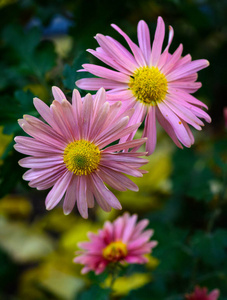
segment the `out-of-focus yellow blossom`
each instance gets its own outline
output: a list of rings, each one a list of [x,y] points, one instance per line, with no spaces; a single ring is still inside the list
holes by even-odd
[[[116,192],[117,197],[121,203],[123,207],[131,212],[135,212],[139,213],[153,209],[157,209],[161,207],[163,203],[160,200],[160,194],[164,195],[169,192],[170,188],[170,183],[168,179],[172,169],[171,160],[171,154],[172,148],[167,146],[169,145],[165,143],[162,143],[149,158],[149,163],[142,168],[150,172],[143,177],[137,178],[132,178],[139,188],[138,192],[129,191],[123,192]]]
[[[7,135],[3,133],[3,126],[0,126],[0,142],[1,140],[0,145],[0,164],[1,166],[2,162],[1,158],[5,151],[8,145],[12,142],[13,138],[13,135]]]
[[[22,196],[16,195],[10,195],[6,196],[0,200],[0,214],[3,215],[15,218],[25,218],[29,216],[31,214],[32,208],[31,204],[28,199]]]
[[[0,0],[0,9],[3,7],[14,3],[18,1],[16,0]]]
[[[58,36],[52,39],[55,45],[55,49],[60,58],[66,58],[68,55],[71,49],[72,49],[73,41],[72,37],[71,37],[67,35],[62,35],[64,36]]]
[[[87,235],[88,231],[97,232],[97,230],[101,228],[101,224],[96,222],[93,222],[89,220],[85,220],[79,217],[78,218],[70,230],[69,230],[62,235],[60,239],[59,244],[62,248],[72,253],[72,258],[75,256],[74,253],[77,249],[77,243],[81,242],[82,241],[88,240]]]
[[[152,270],[156,269],[157,267],[160,263],[160,262],[157,258],[152,256],[153,255],[147,254],[149,255],[145,255],[145,256],[148,260],[147,264],[146,262],[146,267]]]
[[[65,216],[62,211],[62,207],[59,206],[45,214],[42,219],[39,220],[35,222],[35,226],[42,229],[47,230],[58,233],[62,233],[66,231],[71,229],[75,224],[77,222],[78,218],[74,213],[68,214],[70,215]]]
[[[10,222],[0,216],[0,245],[12,258],[14,260],[19,263],[25,263],[37,261],[41,258],[46,256],[49,253],[53,251],[53,243],[51,239],[43,232],[37,231],[35,228],[31,227],[24,223],[20,222]]]
[[[28,91],[29,90],[36,96],[41,99],[48,99],[49,97],[49,93],[45,87],[43,85],[39,84],[28,84],[30,85],[26,85],[23,89],[24,91]],[[32,99],[31,100],[32,102]]]
[[[118,277],[115,281],[113,285],[113,291],[114,295],[119,296],[126,295],[132,290],[138,289],[151,281],[151,278],[149,274],[141,273],[136,273],[132,275],[127,277],[126,276],[120,277]],[[110,286],[111,280],[112,279],[110,275],[105,281],[103,285],[104,286]]]
[[[46,293],[54,295],[58,299],[70,300],[73,299],[80,290],[84,288],[85,284],[84,277],[83,279],[79,273],[79,269],[76,273],[75,265],[71,261],[69,257],[66,253],[58,251],[47,256],[40,265],[33,269],[31,269],[25,272],[22,277],[19,289],[19,294],[22,299],[32,299],[36,300],[41,299],[46,299],[43,293],[48,292]]]

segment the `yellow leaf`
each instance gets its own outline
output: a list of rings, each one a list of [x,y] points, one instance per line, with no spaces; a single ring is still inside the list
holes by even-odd
[[[136,273],[132,275],[127,277],[118,277],[115,281],[113,285],[113,291],[114,295],[119,296],[126,295],[132,290],[138,289],[151,281],[151,278],[149,274],[141,273]],[[104,285],[105,286],[110,286],[111,278],[112,277],[108,277],[105,282]]]
[[[43,232],[36,231],[36,230],[21,222],[12,222],[12,223],[8,221],[2,217],[0,217],[0,246],[16,261],[20,263],[24,263],[36,261],[44,257],[53,250],[53,244],[50,238],[46,236]]]
[[[0,200],[0,214],[13,217],[16,218],[24,218],[29,216],[32,210],[32,208],[31,204],[27,198],[17,195],[8,195]]]

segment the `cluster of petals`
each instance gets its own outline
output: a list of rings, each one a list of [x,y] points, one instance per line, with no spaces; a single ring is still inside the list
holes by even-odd
[[[97,234],[90,232],[88,234],[90,241],[86,242],[82,242],[77,245],[82,249],[76,253],[77,255],[73,262],[84,265],[81,273],[86,273],[93,270],[97,274],[102,273],[111,262],[110,260],[106,259],[103,254],[103,250],[113,243],[120,242],[124,244],[126,248],[126,252],[124,257],[119,258],[119,261],[115,261],[115,263],[143,264],[147,262],[145,255],[150,253],[152,249],[157,245],[157,241],[150,241],[151,236],[153,235],[153,229],[144,230],[149,222],[146,218],[138,222],[137,221],[137,215],[130,216],[128,213],[124,213],[124,215],[119,217],[112,223],[108,221],[105,222],[103,229],[99,230]]]
[[[107,90],[107,100],[112,104],[119,100],[123,101],[122,108],[124,110],[134,107],[135,111],[129,123],[129,125],[141,122],[145,119],[145,124],[143,136],[148,138],[146,149],[149,155],[154,151],[156,144],[156,120],[159,122],[178,147],[182,148],[182,144],[189,148],[194,142],[194,138],[188,123],[199,131],[204,124],[201,120],[202,117],[207,123],[211,121],[210,117],[202,108],[207,106],[190,94],[197,91],[201,86],[201,82],[196,82],[197,78],[197,72],[210,64],[206,59],[193,60],[190,55],[182,56],[183,47],[182,44],[170,55],[169,49],[174,35],[173,27],[169,26],[169,34],[167,46],[162,50],[165,33],[165,25],[163,20],[160,16],[157,22],[157,26],[152,47],[151,45],[149,29],[146,23],[142,19],[138,24],[138,40],[139,46],[134,43],[119,27],[113,24],[112,26],[126,41],[131,51],[129,51],[116,40],[109,36],[105,36],[101,34],[97,34],[95,38],[100,46],[96,50],[88,49],[89,52],[107,65],[111,67],[111,69],[93,64],[84,64],[82,71],[87,71],[100,78],[84,78],[77,81],[76,83],[79,88],[87,90],[98,90],[101,86]],[[154,105],[148,105],[143,103],[136,98],[129,86],[130,81],[136,71],[145,67],[151,68],[155,67],[166,77],[168,89],[164,99],[158,102]],[[129,135],[124,137],[121,141],[131,140],[135,133],[135,131]]]
[[[194,292],[190,294],[185,295],[185,299],[188,300],[217,300],[220,294],[219,290],[217,289],[215,289],[208,294],[207,288],[206,287],[202,287],[196,286]]]
[[[132,109],[119,114],[121,103],[117,102],[111,106],[106,100],[106,94],[104,89],[100,89],[94,97],[89,94],[82,100],[78,91],[74,89],[72,97],[72,104],[68,101],[62,91],[58,87],[53,87],[53,92],[54,100],[50,107],[38,98],[34,98],[34,105],[44,121],[29,115],[25,115],[22,119],[19,120],[19,124],[22,128],[30,136],[16,136],[15,150],[29,156],[20,160],[19,164],[23,167],[30,169],[23,174],[23,179],[29,181],[29,185],[39,190],[43,190],[51,188],[46,198],[46,208],[49,210],[55,207],[64,196],[63,210],[65,214],[70,214],[76,202],[80,213],[84,218],[88,218],[88,208],[94,207],[94,198],[104,211],[110,211],[112,207],[116,209],[121,209],[121,204],[115,196],[106,186],[104,182],[110,185],[111,187],[120,191],[130,190],[137,191],[138,187],[126,176],[123,173],[137,177],[141,177],[146,171],[138,169],[148,161],[138,156],[147,154],[143,152],[124,152],[124,150],[142,145],[146,139],[140,139],[129,142],[107,146],[137,129],[140,124],[135,124],[128,127],[129,118],[134,113]],[[78,140],[85,140],[90,142],[99,148],[100,154],[100,161],[96,170],[90,174],[84,175],[77,175],[68,169],[63,159],[66,146]]]

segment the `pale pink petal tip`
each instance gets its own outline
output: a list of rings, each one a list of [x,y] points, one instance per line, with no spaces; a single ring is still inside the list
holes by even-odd
[[[81,272],[93,271],[97,274],[102,273],[109,264],[127,263],[131,264],[135,263],[139,264],[143,264],[148,261],[145,255],[151,253],[152,249],[157,245],[157,241],[150,241],[150,239],[153,234],[153,230],[146,230],[145,227],[149,224],[147,219],[137,222],[137,215],[130,216],[127,212],[123,216],[119,217],[112,223],[108,221],[105,222],[103,229],[99,230],[97,234],[90,232],[88,234],[89,241],[87,242],[78,243],[78,247],[82,250],[75,253],[78,255],[73,261],[80,264],[84,266]]]

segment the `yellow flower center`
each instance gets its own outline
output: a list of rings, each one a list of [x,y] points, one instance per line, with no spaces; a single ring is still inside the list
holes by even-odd
[[[157,103],[162,101],[165,97],[168,89],[167,80],[164,74],[160,72],[158,68],[157,67],[153,67],[149,68],[150,67],[146,66],[136,69],[136,70],[131,78],[129,83],[129,87],[132,91],[133,95],[137,98],[136,99],[144,104],[155,106]]]
[[[83,140],[78,140],[68,144],[64,151],[63,158],[65,164],[69,171],[75,174],[80,176],[83,175],[87,175],[95,171],[97,168],[100,161],[100,151],[98,147],[94,144],[91,142],[81,139]]]
[[[104,258],[109,261],[114,262],[120,261],[121,260],[128,255],[126,254],[128,253],[126,244],[125,244],[121,241],[117,241],[111,243],[103,249],[102,253]]]

